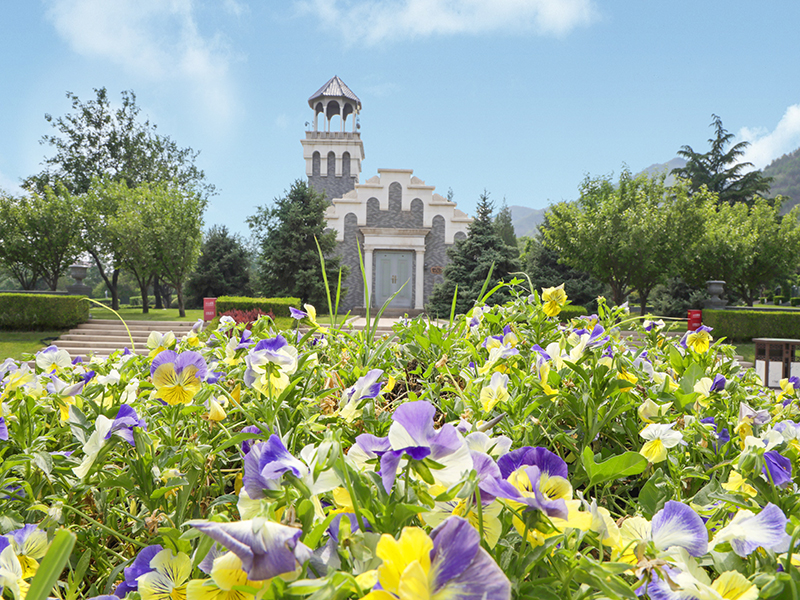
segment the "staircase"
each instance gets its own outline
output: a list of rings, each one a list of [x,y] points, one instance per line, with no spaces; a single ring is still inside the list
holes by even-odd
[[[110,319],[91,319],[86,323],[82,324],[66,333],[53,343],[60,349],[67,350],[73,359],[79,356],[85,359],[92,355],[106,357],[116,350],[120,350],[127,347],[134,352],[131,342],[132,337],[136,354],[144,355],[148,354],[147,341],[148,337],[153,330],[164,334],[172,330],[177,340],[190,332],[194,323],[190,321],[127,321],[127,330],[121,321]]]

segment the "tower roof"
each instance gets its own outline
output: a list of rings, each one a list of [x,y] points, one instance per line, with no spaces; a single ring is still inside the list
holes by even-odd
[[[314,108],[314,102],[324,97],[346,98],[356,103],[357,110],[361,108],[361,104],[360,100],[355,94],[338,76],[334,76],[309,98],[308,102],[311,108]]]

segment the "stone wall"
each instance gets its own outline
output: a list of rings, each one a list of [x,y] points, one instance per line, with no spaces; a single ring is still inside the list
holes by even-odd
[[[336,198],[340,198],[354,189],[357,182],[357,176],[350,176],[350,154],[345,152],[342,157],[342,175],[338,177],[335,174],[335,156],[333,152],[329,152],[326,161],[326,175],[321,175],[321,158],[318,152],[314,152],[312,159],[312,174],[308,179],[310,186],[314,188],[317,192],[324,193],[327,200],[330,201]]]
[[[345,227],[344,240],[338,244],[337,251],[341,259],[341,264],[349,267],[348,277],[343,281],[343,286],[346,290],[346,294],[340,299],[340,312],[344,313],[357,307],[363,306],[363,280],[360,267],[358,248],[363,242],[363,237],[359,230],[356,214],[350,213],[345,216],[344,223]]]

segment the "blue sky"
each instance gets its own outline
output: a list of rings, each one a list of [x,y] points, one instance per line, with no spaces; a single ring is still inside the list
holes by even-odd
[[[366,152],[361,181],[377,173],[378,168],[409,168],[444,196],[451,187],[460,208],[471,214],[484,188],[498,202],[540,208],[563,199],[574,199],[583,176],[618,173],[623,162],[635,171],[672,158],[683,144],[706,151],[712,113],[720,115],[726,128],[753,144],[747,158],[760,167],[800,146],[800,48],[796,41],[800,4],[794,0],[762,2],[723,1],[495,0],[287,0],[283,2],[235,0],[32,0],[0,4],[0,187],[13,190],[21,178],[42,170],[41,161],[53,151],[38,140],[53,131],[43,115],[62,116],[70,110],[67,90],[87,101],[95,96],[92,88],[106,87],[116,103],[122,90],[134,90],[143,114],[180,145],[201,151],[198,163],[218,190],[206,214],[206,225],[221,224],[246,235],[246,218],[305,175],[300,139],[312,114],[306,99],[335,74],[362,99],[361,130]]]

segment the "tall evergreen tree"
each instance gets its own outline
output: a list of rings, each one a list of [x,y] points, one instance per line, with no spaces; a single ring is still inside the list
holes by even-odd
[[[493,203],[489,200],[488,193],[484,192],[481,196],[476,210],[477,214],[473,222],[469,225],[467,238],[456,242],[448,251],[449,264],[444,269],[444,282],[436,286],[429,299],[428,310],[435,315],[444,316],[450,313],[453,298],[457,288],[456,313],[465,313],[471,308],[477,299],[491,269],[492,275],[487,289],[490,289],[501,280],[508,280],[510,273],[521,271],[517,255],[517,249],[510,246],[499,236],[492,217]],[[501,303],[508,299],[509,294],[502,290],[490,298],[489,303]]]
[[[735,135],[724,128],[720,116],[712,115],[713,120],[711,126],[715,128],[715,137],[708,140],[712,148],[706,153],[698,153],[686,144],[677,153],[688,160],[686,166],[673,170],[671,174],[690,180],[690,190],[697,193],[704,184],[711,191],[718,195],[720,203],[734,204],[738,202],[752,203],[755,196],[769,193],[772,178],[764,176],[760,171],[754,170],[744,172],[753,167],[752,163],[738,161],[750,143],[740,142],[728,148]]]
[[[303,180],[296,180],[284,197],[275,199],[272,207],[260,206],[256,215],[248,217],[247,221],[259,247],[257,266],[258,281],[256,285],[258,291],[267,296],[282,296],[297,297],[318,307],[327,306],[327,298],[316,240],[325,257],[326,273],[334,298],[341,259],[333,254],[336,247],[335,231],[326,231],[324,214],[328,204],[323,195],[318,193]]]
[[[224,295],[247,296],[250,292],[249,256],[239,235],[231,235],[226,226],[215,225],[206,234],[196,268],[188,281],[187,289],[190,306],[200,307],[204,297],[216,297]]]
[[[510,208],[509,208],[504,200],[502,205],[494,220],[495,229],[500,238],[508,245],[516,249],[518,246]]]

